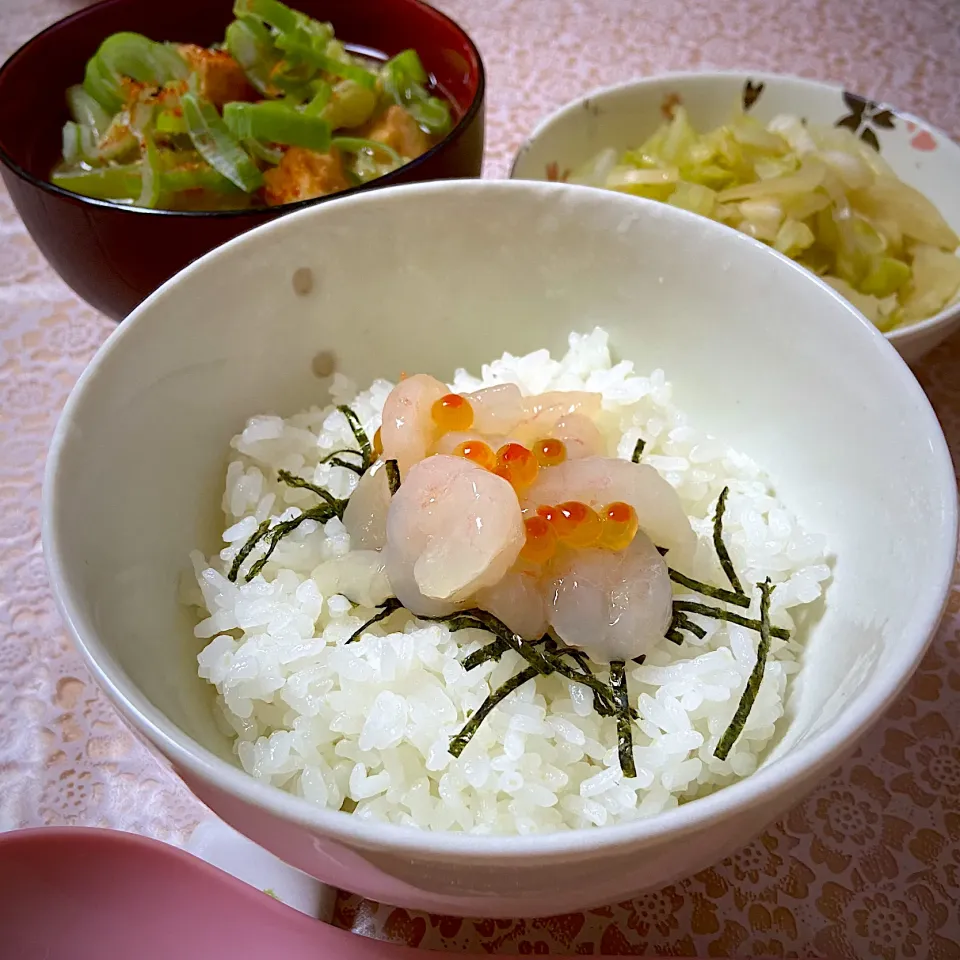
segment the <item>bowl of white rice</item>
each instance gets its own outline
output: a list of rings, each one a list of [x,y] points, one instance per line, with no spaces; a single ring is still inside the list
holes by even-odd
[[[44,548],[63,618],[95,676],[129,723],[167,757],[199,799],[252,839],[318,879],[397,906],[471,916],[542,916],[610,902],[710,865],[785,811],[854,746],[915,670],[942,613],[956,551],[956,488],[949,454],[931,405],[893,347],[832,289],[761,243],[677,208],[565,184],[452,182],[385,190],[296,213],[239,238],[196,262],[143,303],[108,340],[74,389],[54,437],[45,485]],[[476,432],[489,397],[509,397],[532,417],[563,405],[546,432],[568,459],[559,464],[526,420],[453,444],[435,432],[410,456],[410,415],[395,412],[421,388],[446,411],[470,407]],[[575,508],[601,531],[588,549],[556,517]],[[370,490],[382,489],[382,524],[356,522]],[[534,475],[517,474],[508,446],[527,457]],[[465,489],[486,499],[460,510]],[[541,533],[560,545],[544,560]]]

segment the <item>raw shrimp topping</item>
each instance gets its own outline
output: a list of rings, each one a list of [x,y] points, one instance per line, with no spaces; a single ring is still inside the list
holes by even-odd
[[[474,414],[473,407],[467,399],[457,394],[450,393],[442,397],[433,404],[431,411],[432,419],[440,432],[465,431],[470,429],[474,421]]]

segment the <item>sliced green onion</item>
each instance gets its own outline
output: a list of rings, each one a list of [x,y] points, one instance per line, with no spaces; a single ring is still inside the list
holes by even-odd
[[[255,191],[263,184],[262,174],[254,162],[237,141],[211,103],[197,98],[192,92],[183,95],[181,102],[188,131],[196,149],[211,166],[229,180],[248,193]]]
[[[437,136],[444,135],[451,129],[452,121],[449,105],[442,99],[433,96],[429,96],[419,100],[412,100],[405,107],[420,126],[429,133]]]
[[[117,115],[99,141],[91,128],[81,127],[82,137],[86,136],[83,131],[90,130],[90,144],[83,140],[85,157],[90,163],[100,163],[112,160],[132,159],[132,155],[139,152],[139,141],[128,124],[128,118],[125,112]]]
[[[231,133],[239,139],[252,138],[269,142],[303,147],[321,152],[327,151],[330,146],[330,125],[319,117],[308,116],[285,104],[266,101],[254,104],[238,102],[228,103],[224,109],[224,120]]]
[[[143,159],[141,165],[141,190],[137,203],[141,207],[155,208],[158,204],[161,191],[161,176],[159,152],[151,134],[148,132],[143,135]]]
[[[66,122],[63,127],[62,134],[62,154],[64,162],[68,165],[72,165],[80,159],[81,151],[80,127],[76,122],[71,120]]]
[[[321,115],[330,125],[332,129],[359,127],[371,117],[376,109],[378,99],[376,91],[361,85],[352,80],[344,79],[337,82],[331,93],[330,101],[325,106]]]
[[[301,12],[295,10],[276,0],[236,0],[233,10],[235,16],[242,19],[255,19],[271,26],[279,33],[299,33],[307,37],[314,38],[323,46],[333,38],[333,28],[329,23],[316,20]]]
[[[112,166],[91,170],[65,170],[55,171],[51,178],[53,184],[71,192],[98,199],[121,201],[133,201],[139,198],[142,189],[140,163]]]
[[[284,154],[283,150],[271,147],[267,144],[255,138],[243,138],[242,143],[243,147],[255,158],[272,165],[276,165],[280,163]]]
[[[137,163],[104,167],[93,170],[62,169],[54,172],[51,179],[55,185],[78,194],[99,199],[119,201],[138,201],[143,191],[142,164]],[[201,166],[193,165],[159,172],[163,164],[159,150],[157,156],[160,191],[163,195],[192,190],[205,190],[220,194],[239,192],[238,188],[215,170],[205,164]]]
[[[428,80],[428,76],[415,50],[406,50],[389,60],[381,69],[380,75],[384,91],[393,101],[407,110],[424,130],[435,135],[442,135],[449,131],[452,121],[449,105],[443,100],[430,95],[424,85]]]
[[[157,116],[155,124],[156,132],[170,135],[187,134],[187,129],[186,121],[182,116],[178,115],[168,110],[160,112]]]
[[[96,54],[107,73],[117,78],[129,77],[138,82],[161,85],[173,80],[182,80],[187,78],[189,71],[187,64],[173,49],[136,33],[120,32],[111,35],[104,40]]]
[[[205,163],[199,166],[193,164],[164,171],[161,175],[161,186],[163,194],[179,193],[190,190],[202,190],[220,194],[243,193],[240,189],[224,176]]]
[[[124,100],[121,84],[117,78],[110,75],[96,54],[87,62],[83,84],[84,90],[109,114],[114,114],[124,106]]]
[[[361,66],[343,61],[317,49],[314,43],[299,33],[281,33],[276,40],[278,48],[317,69],[332,75],[349,79],[370,90],[376,89],[376,75]]]
[[[353,137],[334,137],[331,141],[331,146],[344,152],[351,153],[357,153],[367,150],[385,154],[398,166],[403,165],[406,161],[398,152],[388,145],[379,141]]]
[[[88,93],[81,85],[76,85],[69,88],[66,93],[67,103],[74,121],[91,127],[95,131],[97,138],[102,137],[110,125],[112,119],[95,98]]]
[[[239,18],[252,17],[269,24],[279,31],[294,31],[301,23],[302,15],[298,16],[297,11],[276,0],[236,0],[233,10],[234,15]]]
[[[226,30],[226,48],[244,71],[251,84],[262,94],[266,94],[270,87],[270,74],[279,59],[269,32],[260,21],[252,18],[246,18],[233,21]]]
[[[93,128],[85,124],[78,124],[78,131],[80,158],[91,165],[98,165],[105,160],[110,158],[103,156],[100,150],[99,143],[96,133]]]
[[[312,83],[313,91],[313,96],[305,106],[303,111],[306,116],[321,116],[330,101],[333,90],[331,84],[321,78]],[[333,128],[337,124],[331,124]]]
[[[140,138],[149,130],[153,128],[159,108],[157,101],[150,99],[145,100],[139,99],[129,108],[129,129]]]
[[[88,63],[83,87],[110,115],[118,111],[123,104],[123,78],[128,77],[138,82],[159,85],[175,80],[185,80],[190,74],[189,68],[173,47],[155,42],[137,33],[119,32],[106,38]]]
[[[425,85],[428,80],[428,75],[416,51],[412,49],[406,49],[387,62],[395,74],[404,78],[411,84]]]

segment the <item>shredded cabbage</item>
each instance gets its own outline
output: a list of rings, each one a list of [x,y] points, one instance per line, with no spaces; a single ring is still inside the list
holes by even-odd
[[[672,117],[637,148],[619,153],[607,147],[571,174],[570,182],[614,190],[661,201],[722,222],[770,245],[822,277],[884,332],[936,315],[960,293],[960,239],[925,195],[901,181],[876,151],[845,128],[810,126],[795,116],[781,115],[766,125],[740,111],[729,124],[698,135],[682,106],[677,106]]]

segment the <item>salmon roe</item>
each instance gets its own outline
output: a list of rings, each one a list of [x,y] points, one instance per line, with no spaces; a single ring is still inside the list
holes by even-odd
[[[550,505],[539,505],[536,510],[537,514],[551,524],[558,537],[562,538],[571,526],[566,516],[562,514],[558,507]]]
[[[381,429],[379,426],[374,435],[372,442],[372,448],[377,457],[381,457],[383,453],[383,449]]]
[[[508,443],[497,450],[497,463],[495,472],[517,489],[521,489],[531,486],[537,478],[539,467],[536,457],[530,450],[518,443]]]
[[[617,501],[609,504],[601,512],[602,530],[599,545],[608,549],[616,551],[622,550],[628,546],[635,537],[639,527],[638,517],[633,507],[626,503]]]
[[[554,466],[566,461],[566,447],[562,440],[552,438],[539,439],[534,445],[533,451],[540,466],[545,467]]]
[[[540,515],[534,515],[524,521],[526,536],[525,542],[520,554],[521,558],[533,564],[541,565],[549,561],[555,552],[557,545],[557,535],[551,524]]]
[[[563,519],[559,525],[558,534],[561,540],[570,547],[587,547],[596,545],[600,538],[602,531],[602,522],[598,513],[588,505],[580,501],[568,501],[557,506],[556,510]]]
[[[447,394],[434,403],[431,410],[432,419],[442,433],[468,430],[473,425],[474,417],[474,411],[469,401],[461,395],[455,394]]]
[[[497,455],[488,444],[480,440],[471,440],[461,443],[454,449],[453,454],[469,460],[489,471],[493,471],[497,465]]]

